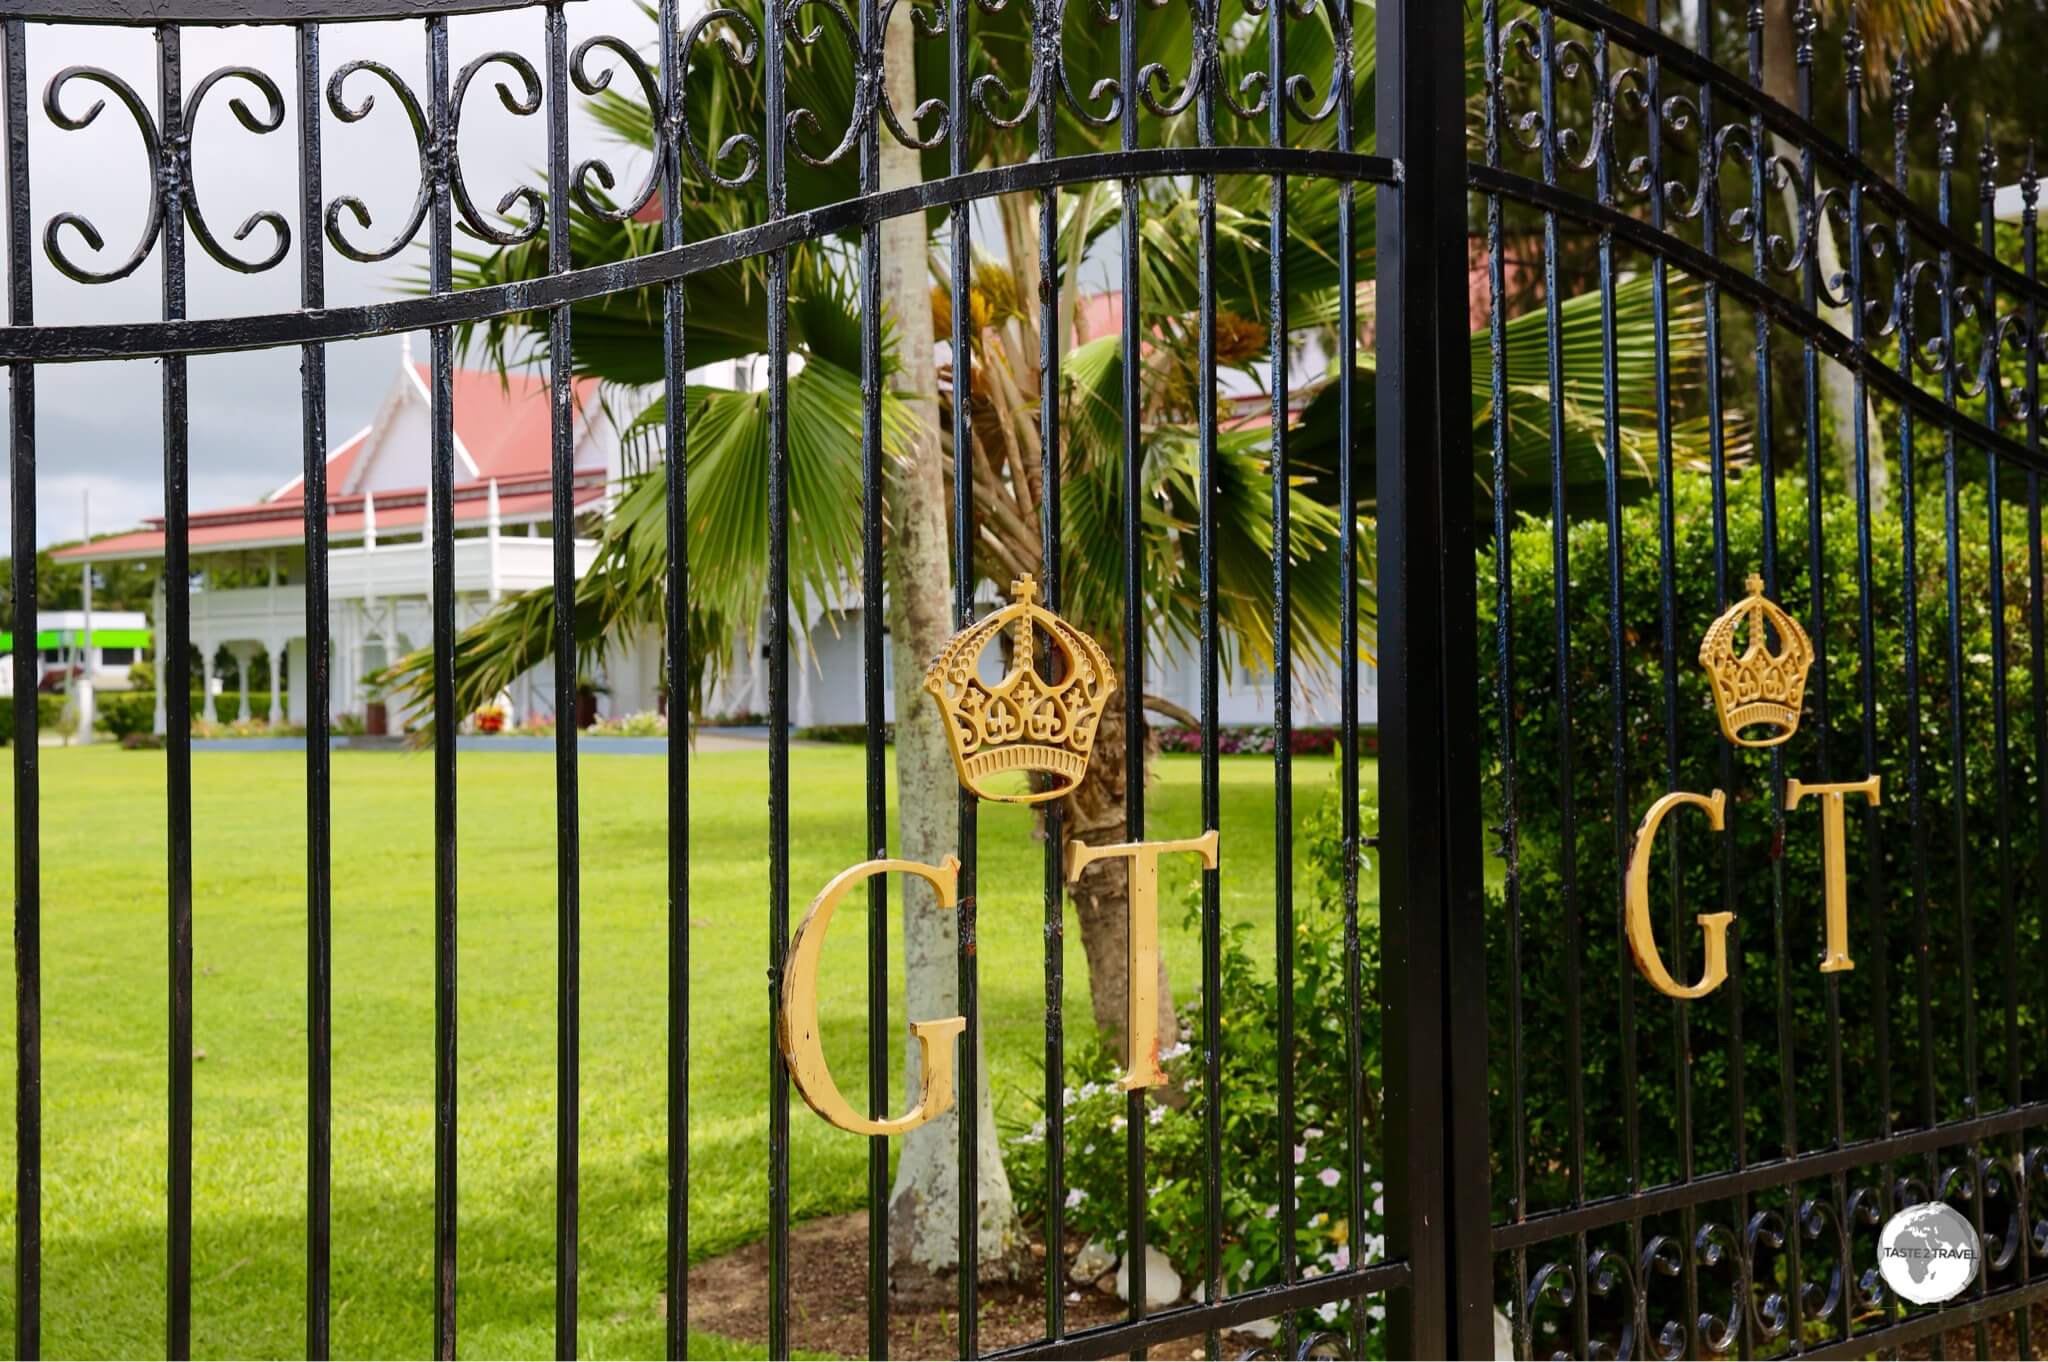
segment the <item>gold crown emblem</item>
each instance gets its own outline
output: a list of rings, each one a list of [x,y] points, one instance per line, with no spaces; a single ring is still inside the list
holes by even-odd
[[[1699,661],[1709,676],[1722,730],[1729,740],[1745,747],[1771,747],[1783,743],[1797,733],[1807,676],[1815,656],[1810,640],[1796,619],[1763,595],[1763,579],[1752,573],[1747,580],[1748,596],[1734,604],[1710,626],[1702,642]],[[1735,650],[1736,631],[1747,626],[1747,643],[1740,655]],[[1768,730],[1766,737],[1745,738],[1741,731],[1760,725]],[[1769,643],[1773,633],[1778,641],[1774,652]]]
[[[1012,585],[1013,602],[958,633],[929,666],[924,685],[941,709],[960,782],[981,798],[1031,804],[1052,799],[1073,789],[1085,774],[1098,723],[1117,681],[1105,651],[1094,640],[1036,602],[1037,586],[1028,573]],[[1012,668],[993,686],[982,680],[979,665],[986,650],[1011,626],[1015,629]],[[1047,788],[1014,793],[996,792],[987,786],[992,777],[1015,771],[1036,772],[1053,777]],[[1049,638],[1059,680],[1050,682],[1036,670],[1036,629]]]

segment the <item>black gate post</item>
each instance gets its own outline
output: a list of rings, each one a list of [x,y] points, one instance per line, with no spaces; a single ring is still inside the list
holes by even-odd
[[[1400,182],[1379,189],[1377,316],[1378,585],[1381,653],[1381,862],[1389,1253],[1414,1264],[1414,1290],[1392,1298],[1389,1356],[1491,1356],[1483,873],[1474,709],[1477,695],[1465,153],[1463,7],[1438,0],[1389,0],[1378,7],[1378,151],[1401,162]]]

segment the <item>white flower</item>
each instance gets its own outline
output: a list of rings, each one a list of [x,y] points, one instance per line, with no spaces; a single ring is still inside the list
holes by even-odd
[[[1077,1095],[1075,1089],[1070,1086],[1063,1088],[1062,1101],[1063,1106],[1071,1105],[1076,1101]]]
[[[1125,1117],[1119,1115],[1112,1118],[1110,1125],[1110,1129],[1112,1133],[1119,1132],[1126,1128],[1127,1122]]]
[[[1328,1256],[1327,1260],[1333,1271],[1345,1271],[1350,1265],[1350,1251],[1348,1245],[1340,1245]]]
[[[1241,1263],[1238,1275],[1241,1280],[1249,1280],[1252,1270],[1252,1262],[1248,1259]]]
[[[1186,1041],[1178,1041],[1161,1052],[1159,1057],[1161,1061],[1170,1061],[1188,1054],[1191,1048]]]
[[[1082,1152],[1084,1157],[1093,1154],[1095,1150],[1095,1145],[1089,1142],[1084,1148]]]
[[[1270,1205],[1265,1209],[1264,1218],[1271,1219],[1277,1217],[1278,1205]]]
[[[1320,1182],[1326,1187],[1336,1187],[1342,1178],[1339,1170],[1333,1167],[1327,1167],[1317,1175]]]
[[[1376,1215],[1384,1215],[1384,1196],[1376,1196],[1373,1201],[1372,1206],[1372,1212]],[[1379,1184],[1374,1184],[1376,1188]]]
[[[1324,1133],[1323,1129],[1319,1127],[1308,1127],[1303,1133],[1306,1140],[1313,1140],[1321,1138]]]
[[[1305,1161],[1307,1151],[1304,1145],[1298,1144],[1293,1147],[1293,1161],[1297,1166]]]
[[[1071,1209],[1077,1208],[1087,1197],[1087,1193],[1082,1188],[1071,1188],[1068,1194],[1065,1203],[1066,1208]]]
[[[1150,1108],[1148,1115],[1148,1124],[1157,1125],[1163,1120],[1166,1114],[1167,1108],[1161,1105]]]
[[[1339,1308],[1337,1302],[1329,1302],[1318,1308],[1317,1313],[1322,1320],[1327,1323],[1335,1320]]]
[[[1309,1223],[1310,1227],[1319,1227],[1327,1221],[1328,1217],[1326,1213],[1318,1212],[1310,1219]]]

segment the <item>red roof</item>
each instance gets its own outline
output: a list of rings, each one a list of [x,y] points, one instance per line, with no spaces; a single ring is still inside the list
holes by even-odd
[[[489,484],[498,482],[500,517],[518,521],[546,518],[551,506],[550,388],[544,376],[457,369],[454,375],[454,433],[477,476],[456,482],[452,512],[457,526],[485,524],[489,516]],[[297,477],[260,502],[190,514],[188,544],[192,550],[292,545],[304,542],[303,482]],[[367,427],[336,447],[327,460],[329,537],[339,541],[362,539],[366,526],[365,493],[344,492],[373,431]],[[166,546],[163,517],[150,517],[141,529],[58,550],[53,557],[71,560],[159,557]],[[425,487],[374,491],[375,520],[380,534],[419,531],[427,517]],[[596,466],[577,469],[574,482],[575,505],[583,507],[604,496],[606,470]],[[599,381],[585,378],[575,384],[576,408],[582,413],[595,404]],[[410,369],[424,388],[432,388],[428,366],[415,364]],[[458,459],[458,477],[470,470]]]
[[[288,500],[191,514],[188,541],[191,550],[237,547],[251,548],[302,543],[304,535],[302,500],[295,491]],[[149,527],[56,551],[54,558],[99,560],[161,556],[165,543],[162,517],[151,517]],[[551,485],[545,472],[512,480],[499,480],[500,517],[521,520],[544,518],[551,508]],[[425,522],[426,498],[423,490],[374,493],[376,525],[380,534],[417,532]],[[366,527],[365,494],[330,497],[327,533],[335,540],[361,540]],[[453,516],[458,527],[487,523],[489,481],[469,481],[454,487]],[[599,500],[606,490],[604,469],[578,469],[574,483],[575,504],[580,508]]]

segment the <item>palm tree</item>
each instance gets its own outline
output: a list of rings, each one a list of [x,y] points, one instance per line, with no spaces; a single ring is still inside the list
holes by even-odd
[[[1198,628],[1196,365],[1196,206],[1185,182],[1143,185],[1141,290],[1122,304],[1140,308],[1142,424],[1131,443],[1142,461],[1145,606],[1151,650],[1191,641]],[[793,610],[798,617],[857,582],[860,420],[858,258],[851,242],[830,237],[790,251],[790,347],[801,360],[789,382]],[[1001,247],[976,254],[971,289],[976,575],[1000,583],[1040,569],[1039,242],[1035,200],[997,200]],[[1061,196],[1059,306],[1064,614],[1100,638],[1116,635],[1122,614],[1122,342],[1075,335],[1081,277],[1119,238],[1120,196],[1089,186]],[[725,660],[737,626],[752,628],[765,588],[767,412],[764,393],[691,385],[687,474],[692,540],[692,703]],[[1373,504],[1335,505],[1340,385],[1353,384],[1358,488],[1374,487],[1371,358],[1297,378],[1291,395],[1292,639],[1296,659],[1324,669],[1336,659],[1341,611],[1337,546],[1341,516],[1355,514],[1370,545]],[[1220,431],[1215,499],[1222,666],[1257,669],[1272,663],[1269,429],[1250,419]],[[662,479],[646,476],[623,487],[576,597],[578,646],[591,652],[661,620],[665,538]],[[1258,380],[1271,362],[1267,181],[1228,176],[1217,183],[1215,279],[1219,368]],[[1306,179],[1289,184],[1286,328],[1289,344],[1332,333],[1342,301],[1334,252],[1340,188]],[[1589,293],[1561,304],[1565,465],[1574,483],[1595,490],[1603,479],[1601,299]],[[626,292],[575,306],[575,369],[633,391],[660,381],[660,297]],[[458,708],[480,705],[548,654],[553,602],[545,589],[509,601],[457,639]],[[735,0],[734,43],[694,60],[687,97],[698,146],[717,146],[764,123],[760,64],[738,61],[748,25],[759,31],[761,0]],[[691,276],[687,359],[693,367],[765,351],[761,264],[751,261]],[[1122,866],[1112,864],[1074,887],[1098,1032],[1121,1042],[1126,995]],[[1547,492],[1549,432],[1546,321],[1539,312],[1509,322],[1508,415],[1528,462],[1512,469],[1518,484]],[[1087,779],[1065,801],[1069,834],[1092,842],[1122,834],[1126,742],[1147,740],[1106,715]],[[814,113],[799,129],[845,129],[852,112],[844,42],[829,22],[811,45],[791,47],[787,106]],[[976,16],[975,62],[998,115],[1014,116],[1030,83],[1030,19],[1017,4]],[[760,176],[731,189],[686,160],[685,240],[718,236],[766,217]],[[589,205],[568,222],[578,267],[657,250],[657,227]],[[1655,354],[1647,279],[1617,290],[1619,391],[1654,392]],[[851,157],[825,158],[824,135],[788,163],[791,210],[856,196]],[[1075,88],[1115,69],[1115,28],[1074,5],[1062,46]],[[517,314],[487,324],[477,339],[502,367],[544,358],[546,315]],[[469,282],[516,280],[546,273],[543,236],[465,259]],[[647,99],[609,88],[594,97],[596,116],[625,143],[645,148],[654,137]],[[1289,24],[1290,64],[1328,72],[1335,55],[1327,6]],[[1188,70],[1189,28],[1148,18],[1140,27],[1140,64]],[[921,397],[899,374],[884,397],[884,441],[901,461],[923,427],[904,408]],[[1638,480],[1654,467],[1654,413],[1636,399],[1616,454]],[[969,164],[1029,159],[1024,133],[974,119]],[[1698,367],[1703,317],[1696,294],[1678,293],[1670,330],[1680,367]],[[1062,154],[1114,147],[1114,130],[1061,104],[1058,138]],[[1260,62],[1266,41],[1256,28],[1227,38],[1218,76],[1233,91]],[[1372,108],[1372,10],[1356,7],[1356,108]],[[945,368],[936,375],[940,439],[950,482],[957,395]],[[1491,423],[1486,335],[1474,334],[1474,425]],[[1146,144],[1193,142],[1193,115],[1144,120]],[[416,703],[431,694],[430,659],[416,654],[397,669]],[[1359,276],[1371,277],[1372,198],[1358,196]],[[919,50],[921,92],[943,87],[937,42]],[[933,285],[934,331],[946,335],[957,299]],[[1704,427],[1682,423],[1680,460],[1703,457]],[[1300,144],[1332,145],[1331,122],[1303,126]],[[898,689],[900,722],[918,707],[914,679]],[[1159,997],[1168,1035],[1176,1023],[1163,975]],[[952,798],[904,787],[902,802]],[[892,488],[892,535],[906,515]],[[659,427],[659,402],[638,420]],[[1491,484],[1475,476],[1475,508]],[[1369,316],[1369,285],[1354,301]],[[925,173],[944,173],[930,150]]]

